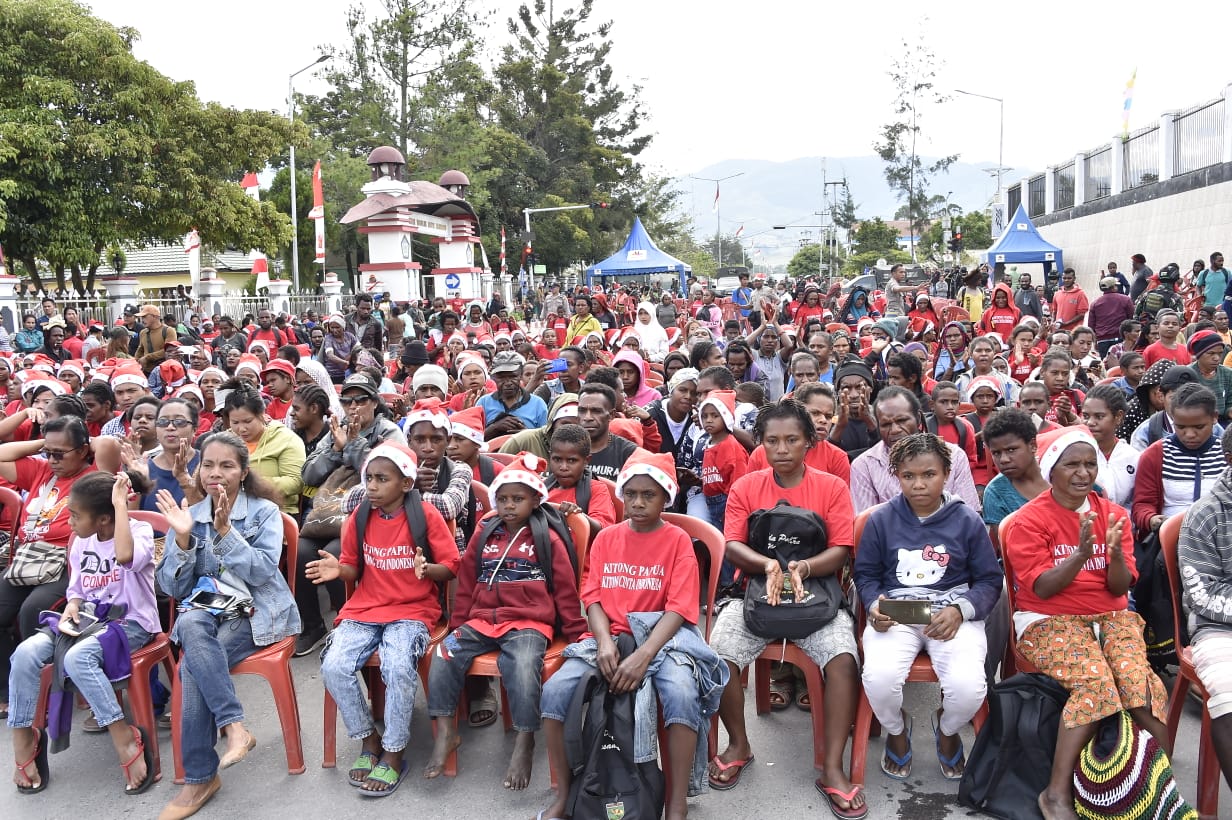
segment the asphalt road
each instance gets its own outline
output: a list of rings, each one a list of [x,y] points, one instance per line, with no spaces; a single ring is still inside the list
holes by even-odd
[[[532,818],[551,801],[545,749],[540,739],[531,788],[517,793],[503,789],[501,782],[513,744],[513,734],[503,734],[500,722],[477,731],[463,727],[458,777],[424,781],[419,775],[432,743],[422,691],[413,721],[409,777],[394,795],[380,800],[362,799],[345,783],[346,768],[357,752],[358,743],[348,740],[339,719],[338,769],[321,769],[323,688],[315,655],[293,660],[301,715],[307,772],[289,776],[281,734],[269,690],[260,678],[242,675],[236,682],[258,745],[245,761],[223,773],[224,788],[198,816],[205,818],[317,818],[428,817],[438,820],[493,817]],[[824,801],[814,790],[809,716],[793,706],[782,712],[756,716],[751,689],[746,703],[749,729],[756,759],[736,789],[726,792],[712,791],[690,802],[690,817],[727,820],[789,816],[793,818],[830,817]],[[159,732],[164,764],[164,779],[143,796],[125,796],[121,773],[107,736],[74,732],[71,748],[51,758],[52,778],[46,791],[34,796],[20,796],[12,786],[0,787],[0,818],[154,818],[177,789],[172,783],[169,732]],[[939,819],[977,816],[956,805],[957,784],[941,779],[928,726],[927,712],[938,704],[938,692],[935,684],[908,684],[906,707],[916,718],[914,771],[907,782],[890,781],[877,768],[883,746],[880,738],[869,741],[867,791],[871,818]],[[1173,763],[1182,793],[1194,800],[1199,710],[1192,702],[1181,725]],[[1232,797],[1224,784],[1220,799],[1221,816],[1232,817]],[[76,729],[88,713],[78,711],[75,717]],[[8,755],[8,729],[0,729]],[[973,739],[969,728],[964,737],[969,750]]]

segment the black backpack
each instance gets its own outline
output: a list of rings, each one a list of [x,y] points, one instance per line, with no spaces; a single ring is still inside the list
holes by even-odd
[[[634,757],[636,691],[618,695],[612,693],[601,673],[596,668],[590,670],[579,682],[566,717],[564,730],[567,759],[573,775],[566,804],[566,814],[576,820],[659,820],[664,808],[665,783],[663,773],[655,762],[636,763]],[[617,647],[622,659],[635,649],[633,638],[625,633],[617,638]]]
[[[579,577],[577,553],[570,530],[557,510],[549,505],[541,505],[532,511],[529,521],[529,526],[538,561],[543,572],[549,593],[554,592],[552,550],[550,533],[554,532],[566,546],[575,577]],[[497,515],[490,515],[481,522],[483,526],[478,544],[485,544],[502,521]],[[482,561],[476,561],[477,573],[482,565]]]
[[[1162,551],[1161,540],[1157,532],[1151,532],[1145,538],[1135,541],[1134,549],[1138,578],[1133,588],[1133,596],[1136,610],[1145,622],[1144,633],[1148,659],[1153,668],[1160,670],[1167,666],[1178,664],[1176,638],[1178,622],[1176,605],[1173,598]],[[1188,644],[1186,621],[1182,618],[1179,622],[1182,639]]]
[[[836,576],[832,574],[828,576],[806,577],[803,583],[806,596],[797,602],[792,592],[784,590],[777,605],[771,607],[767,602],[766,575],[754,575],[750,577],[744,601],[744,618],[746,627],[756,636],[775,640],[804,638],[831,621],[847,603]],[[825,521],[815,512],[791,506],[786,500],[780,500],[773,508],[755,511],[748,519],[749,545],[760,554],[777,559],[787,580],[787,568],[790,562],[807,559],[826,549],[828,539]]]
[[[425,557],[429,563],[434,563],[432,548],[428,540],[426,519],[422,507],[424,502],[419,491],[412,489],[404,497],[404,508],[413,544],[423,549]],[[363,544],[367,526],[372,510],[371,503],[366,497],[356,510],[356,535],[358,560],[356,582],[362,577],[365,565]]]
[[[575,502],[582,512],[589,515],[589,507],[592,495],[592,481],[589,472],[585,472],[578,482],[575,489]],[[559,485],[554,475],[549,475],[546,480],[545,485],[549,490],[553,489],[559,486]]]
[[[925,415],[925,423],[927,431],[932,434],[941,437],[939,430],[939,422],[934,413],[929,413]],[[967,440],[967,429],[965,425],[958,423],[958,419],[963,417],[957,417],[953,423],[957,429],[958,437],[958,448],[965,451]]]
[[[1036,800],[1048,785],[1062,712],[1070,694],[1059,683],[1043,674],[1020,673],[993,686],[989,700],[989,717],[979,733],[969,756],[959,788],[958,801],[961,805],[1004,820],[1043,820]]]

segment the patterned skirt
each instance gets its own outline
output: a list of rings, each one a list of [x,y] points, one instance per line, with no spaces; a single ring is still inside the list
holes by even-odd
[[[1123,610],[1087,615],[1053,615],[1031,624],[1018,641],[1018,649],[1027,660],[1071,692],[1063,713],[1064,726],[1071,728],[1091,724],[1119,711],[1149,706],[1152,715],[1162,722],[1166,720],[1167,695],[1163,685],[1149,665],[1143,633],[1144,622],[1137,613]]]

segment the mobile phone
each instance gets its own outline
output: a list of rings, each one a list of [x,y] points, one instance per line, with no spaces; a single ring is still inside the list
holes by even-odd
[[[88,613],[84,612],[79,612],[77,618],[77,622],[74,626],[70,620],[67,627],[60,630],[64,633],[74,637],[80,635],[99,622],[99,619]]]
[[[925,625],[931,623],[932,617],[932,605],[930,600],[906,599],[884,599],[878,601],[877,605],[880,613],[901,624]]]
[[[220,593],[206,590],[198,590],[185,600],[185,604],[195,608],[225,610],[236,602],[234,597]]]
[[[568,359],[561,357],[552,359],[545,371],[546,374],[558,374],[568,370],[570,363]]]

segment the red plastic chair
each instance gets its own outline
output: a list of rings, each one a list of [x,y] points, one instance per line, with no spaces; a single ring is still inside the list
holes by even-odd
[[[150,684],[150,672],[160,663],[166,664],[169,676],[174,677],[174,666],[171,659],[169,638],[163,633],[157,633],[147,644],[131,654],[132,671],[129,678],[116,684],[117,691],[127,691],[131,710],[133,724],[144,730],[153,756],[155,781],[161,780],[161,757],[159,747],[157,727]],[[42,670],[39,696],[36,705],[33,729],[45,728],[52,681],[53,667],[49,664]]]
[[[269,646],[263,647],[231,668],[231,674],[252,674],[262,676],[271,687],[282,730],[287,759],[289,774],[302,774],[306,769],[303,754],[300,719],[294,681],[290,664],[297,636],[291,635]],[[175,784],[182,784],[184,780],[182,757],[181,688],[180,677],[177,673],[172,679],[172,744],[175,766]],[[297,524],[288,514],[281,513],[284,530],[283,566],[292,596],[295,590],[295,556],[297,552],[299,532]]]
[[[322,768],[335,768],[337,761],[337,705],[328,689],[324,688],[323,720],[323,753]],[[366,680],[374,717],[383,714],[384,700],[384,683],[380,673],[380,651],[375,651],[365,664],[362,670]],[[436,647],[449,632],[448,614],[443,612],[440,621],[431,629],[429,643],[416,669],[427,697],[431,659]],[[455,581],[450,581],[446,589],[446,602],[453,602]],[[446,520],[452,538],[455,533],[456,525],[454,520]],[[353,592],[354,584],[348,582],[346,591],[348,598]]]
[[[1007,678],[1018,672],[1038,673],[1040,670],[1023,657],[1017,648],[1016,631],[1012,622],[1012,616],[1016,609],[1016,582],[1010,558],[1005,547],[1009,538],[1013,537],[1012,526],[1016,521],[1018,510],[1005,518],[999,525],[999,542],[1002,546],[1001,555],[1006,583],[1005,587],[1011,619],[1007,642],[1006,652],[1002,662],[1002,680]]]
[[[873,735],[876,719],[863,687],[861,687],[853,732],[851,761],[851,778],[853,783],[864,783],[868,742]],[[905,683],[926,682],[940,682],[927,654],[921,651],[913,661]],[[856,520],[854,540],[858,549],[865,525],[875,507],[859,514]],[[971,721],[977,734],[988,717],[988,703],[987,697]],[[864,629],[866,614],[860,606],[856,621],[857,642],[861,644],[861,656],[863,652],[861,639]],[[856,551],[854,549],[851,556],[854,564]]]
[[[1160,537],[1175,613],[1175,636],[1179,665],[1179,673],[1176,678],[1169,702],[1166,725],[1169,745],[1175,748],[1175,739],[1189,690],[1193,687],[1202,700],[1202,721],[1198,744],[1198,769],[1197,778],[1198,796],[1197,809],[1202,820],[1213,820],[1217,817],[1221,775],[1221,771],[1211,737],[1211,718],[1207,702],[1208,694],[1197,677],[1192,658],[1192,647],[1183,645],[1181,624],[1184,616],[1181,604],[1178,545],[1184,513],[1169,518],[1160,529]]]
[[[0,487],[0,516],[10,522],[9,533],[10,544],[15,544],[22,507],[22,500],[19,494],[10,488],[6,487]]]
[[[592,537],[588,519],[582,515],[573,515],[565,519],[574,541],[579,569],[577,587],[581,587],[581,569],[584,565]],[[499,652],[493,651],[476,657],[468,671],[468,676],[493,678],[499,679],[501,675],[498,664]],[[542,679],[545,683],[563,664],[562,653],[568,644],[563,637],[556,636],[545,652]],[[457,776],[457,748],[446,757],[443,774],[448,777]],[[508,699],[502,687],[501,708],[505,731],[512,729],[512,720],[508,705]],[[462,709],[460,705],[454,716],[456,729]],[[557,781],[555,772],[551,772],[551,781],[554,788]]]
[[[615,482],[605,478],[596,477],[591,480],[596,480],[604,484],[608,489],[613,502],[617,522],[625,520],[625,511],[623,501],[618,497]]]
[[[488,444],[490,455],[500,450],[504,443],[512,437],[512,433],[508,435],[498,436],[492,439],[488,440],[487,444]]]
[[[516,454],[513,454],[491,451],[485,454],[494,461],[505,466],[512,464],[516,458]],[[496,439],[489,443],[489,449],[492,450]]]
[[[491,511],[492,507],[490,492],[488,486],[477,480],[472,480],[472,491],[479,506],[478,514],[478,518],[484,517]]]

